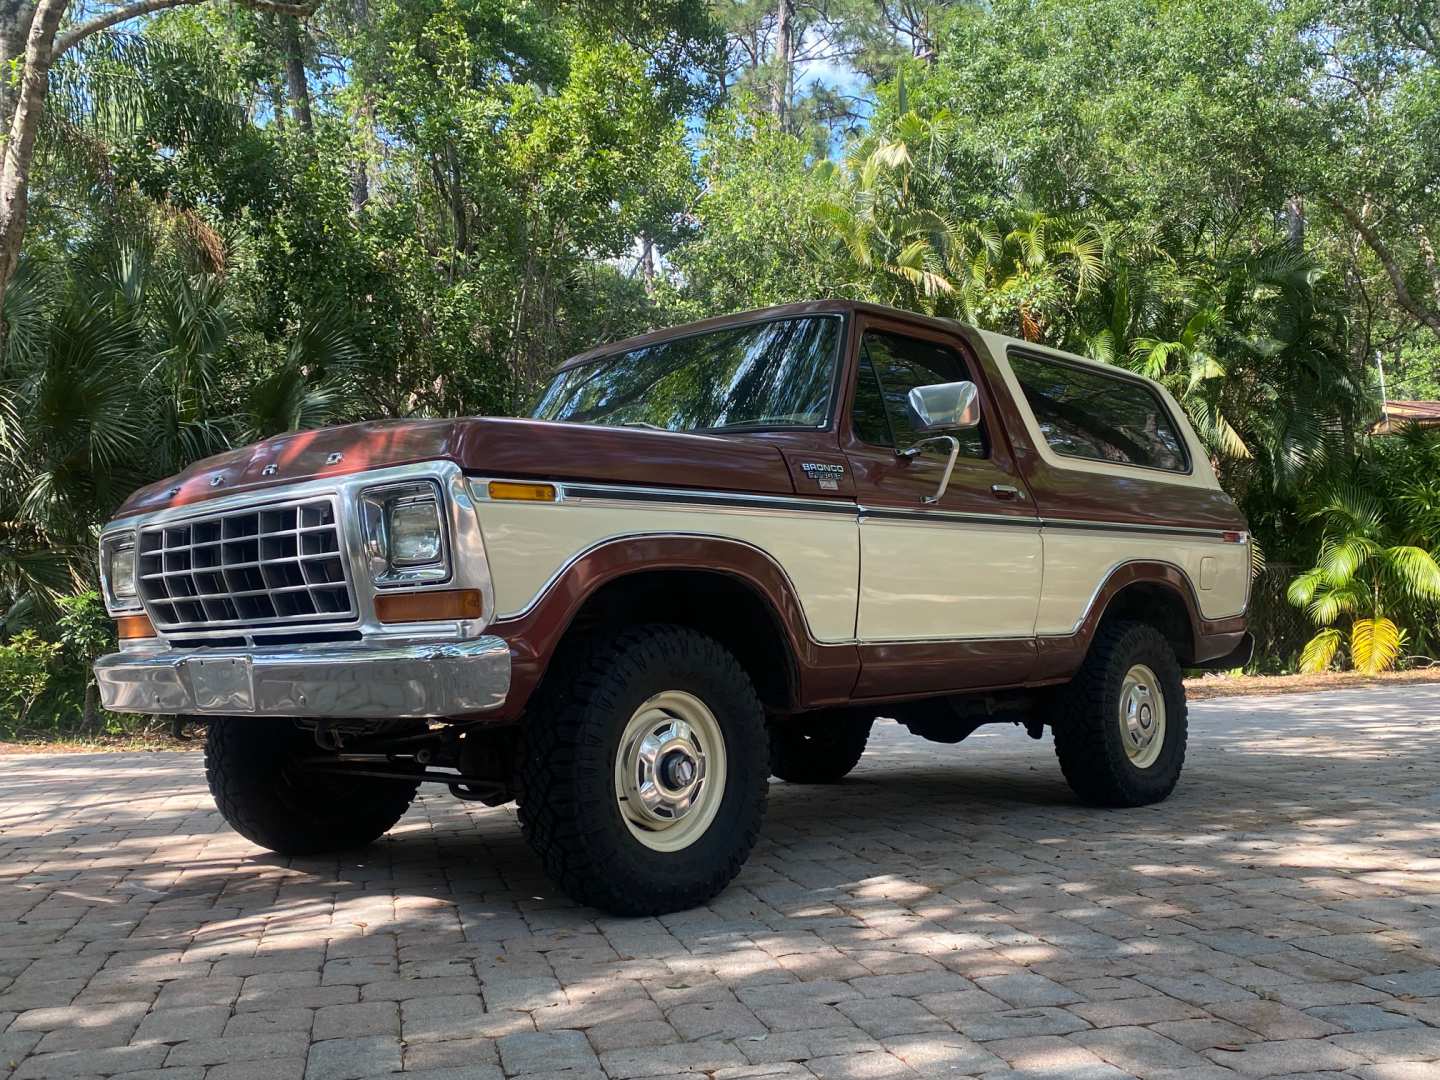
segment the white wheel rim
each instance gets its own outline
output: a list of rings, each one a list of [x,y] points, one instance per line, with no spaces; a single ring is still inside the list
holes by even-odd
[[[1119,700],[1118,717],[1121,739],[1130,762],[1141,770],[1154,765],[1164,747],[1166,731],[1166,714],[1164,697],[1158,678],[1148,666],[1137,664],[1128,671],[1123,682]]]
[[[725,741],[712,711],[694,695],[681,691],[665,691],[650,698],[635,711],[621,735],[615,760],[614,791],[622,819],[633,836],[648,849],[672,853],[690,846],[704,834],[716,816],[724,794],[727,770]]]

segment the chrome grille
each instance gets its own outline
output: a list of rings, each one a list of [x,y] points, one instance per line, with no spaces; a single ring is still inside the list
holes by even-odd
[[[342,621],[355,615],[355,604],[342,553],[335,503],[327,498],[250,508],[140,529],[138,541],[138,590],[156,629],[166,630]]]

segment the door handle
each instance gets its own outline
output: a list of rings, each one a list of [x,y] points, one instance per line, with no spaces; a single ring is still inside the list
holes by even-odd
[[[993,494],[997,499],[1008,500],[1016,500],[1025,498],[1022,491],[1015,486],[1004,484],[993,484],[991,489]]]

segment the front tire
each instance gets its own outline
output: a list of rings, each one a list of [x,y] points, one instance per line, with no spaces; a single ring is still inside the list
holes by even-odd
[[[852,771],[864,753],[875,718],[849,715],[821,714],[817,716],[804,716],[771,725],[771,774],[789,783],[804,784],[836,784]]]
[[[654,625],[624,630],[609,641],[593,641],[569,653],[547,677],[529,711],[522,762],[519,816],[524,834],[554,881],[576,901],[619,915],[657,915],[693,907],[715,897],[739,873],[759,834],[767,796],[768,758],[763,709],[749,677],[732,655],[715,640],[685,627]]]
[[[1173,790],[1183,769],[1188,731],[1186,700],[1180,668],[1170,643],[1155,628],[1139,622],[1121,621],[1101,627],[1077,676],[1057,694],[1057,715],[1053,718],[1055,752],[1066,780],[1080,800],[1095,806],[1136,807],[1163,801]]]
[[[288,719],[258,718],[217,718],[209,721],[205,749],[206,780],[222,817],[234,830],[258,845],[282,855],[307,855],[363,848],[376,840],[397,823],[415,798],[418,782],[306,773],[299,766],[300,759],[320,754],[312,734]]]

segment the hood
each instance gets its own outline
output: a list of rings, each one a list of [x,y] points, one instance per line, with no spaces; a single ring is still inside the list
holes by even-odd
[[[370,422],[285,434],[199,461],[177,475],[137,490],[116,513],[118,518],[274,486],[430,460],[451,460],[469,473],[493,476],[719,489],[768,494],[791,494],[795,490],[784,457],[775,446],[749,438],[699,435],[541,421],[481,417],[450,420],[406,420]]]

